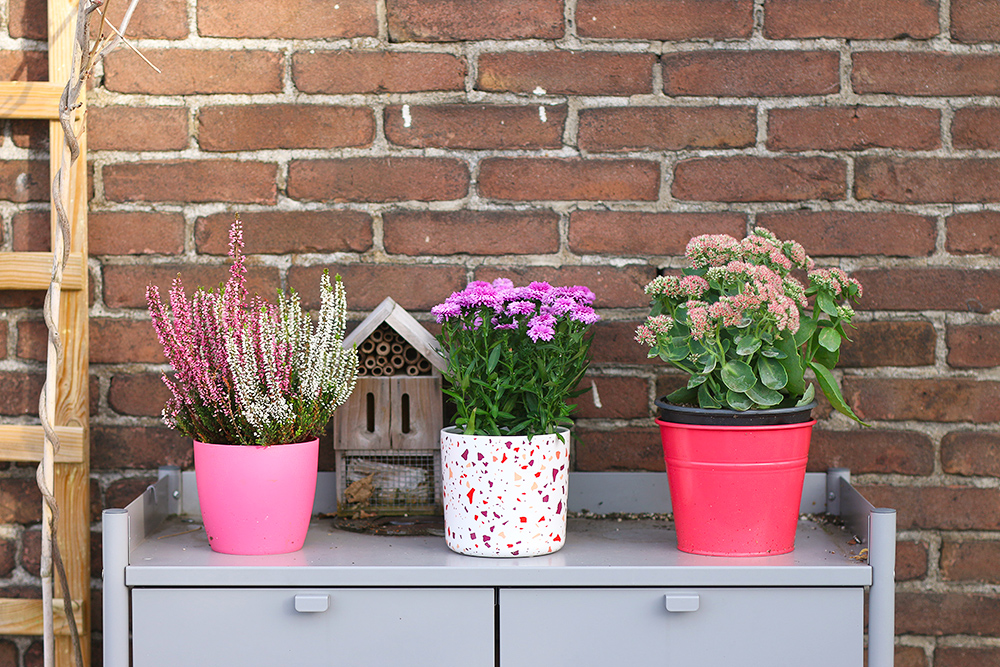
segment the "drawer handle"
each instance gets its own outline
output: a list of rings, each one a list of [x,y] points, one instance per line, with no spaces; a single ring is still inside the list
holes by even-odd
[[[294,596],[294,607],[297,612],[304,613],[319,613],[327,611],[329,607],[329,595],[307,594],[299,594]]]
[[[699,595],[695,594],[681,595],[675,595],[669,594],[665,596],[665,602],[666,610],[670,612],[693,612],[699,610],[700,600]]]

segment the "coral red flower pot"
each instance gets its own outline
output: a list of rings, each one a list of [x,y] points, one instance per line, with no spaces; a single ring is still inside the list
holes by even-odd
[[[261,447],[213,444],[194,441],[196,482],[204,527],[212,550],[222,553],[246,555],[280,554],[297,551],[303,546],[312,513],[318,469],[318,439],[305,442]]]
[[[661,431],[679,549],[688,553],[718,556],[759,556],[783,554],[793,550],[812,427],[816,422],[808,417],[811,405],[799,410],[799,422],[743,426],[733,425],[721,426],[656,420]],[[712,419],[719,419],[719,410],[706,410]],[[661,409],[661,417],[671,418],[669,410]],[[696,421],[685,415],[685,421]]]

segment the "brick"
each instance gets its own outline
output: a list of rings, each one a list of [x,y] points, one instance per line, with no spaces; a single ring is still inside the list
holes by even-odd
[[[41,538],[41,532],[40,527],[34,527],[23,532],[22,539],[22,548],[21,563],[26,572],[34,576],[40,576]],[[90,539],[91,565],[91,578],[102,578],[102,557],[101,541],[98,537]],[[98,502],[97,507],[91,506],[91,516],[100,516],[102,508]],[[91,604],[100,604],[99,601],[91,600]],[[101,616],[100,612],[94,615]],[[92,629],[98,629],[92,625]],[[92,484],[92,488],[97,486]]]
[[[934,364],[937,337],[932,324],[925,321],[876,321],[862,322],[855,322],[856,327],[848,327],[846,331],[850,339],[843,342],[838,366],[843,368],[878,367],[888,366],[897,367],[928,366]]]
[[[756,110],[752,107],[738,106],[712,107],[623,107],[584,109],[579,113],[579,147],[584,150],[598,152],[638,150],[642,149],[661,150],[679,150],[687,148],[739,148],[753,146],[756,140]]]
[[[826,211],[793,210],[774,212],[762,212],[757,215],[757,224],[770,230],[783,239],[793,238],[801,243],[812,257],[832,256],[836,257],[851,256],[857,257],[879,255],[890,257],[915,257],[932,255],[936,246],[937,226],[935,217],[894,212]]]
[[[96,470],[114,470],[126,468],[149,469],[164,465],[176,465],[182,468],[190,468],[193,464],[193,452],[191,439],[163,426],[149,427],[122,425],[94,425],[91,430],[91,469]]]
[[[569,234],[569,245],[572,252],[632,256],[683,255],[687,244],[692,237],[705,233],[724,234],[740,237],[745,236],[746,216],[739,213],[658,213],[578,210],[570,213]]]
[[[890,40],[903,38],[926,39],[939,34],[938,0],[766,0],[764,6],[764,35],[771,39],[817,38],[824,37],[853,39]]]
[[[925,487],[898,487],[861,485],[858,490],[877,507],[889,507],[897,509],[897,530],[997,530],[1000,524],[1000,489],[980,488],[965,486]]]
[[[413,211],[403,210],[383,213],[383,239],[386,252],[407,255],[452,255],[456,254],[491,255],[542,254],[558,252],[559,247],[559,214],[549,211]]]
[[[951,0],[950,29],[952,39],[961,42],[991,42],[1000,41],[1000,4],[995,0]]]
[[[1000,109],[988,107],[966,107],[956,109],[952,123],[952,137],[954,147],[958,149],[981,150],[995,150],[1000,149],[1000,130],[997,126],[1000,121]]]
[[[1000,271],[985,269],[928,268],[924,269],[896,268],[892,269],[868,269],[856,271],[853,275],[864,287],[864,295],[858,305],[863,310],[926,310],[961,311],[988,313],[1000,306]]]
[[[568,110],[565,104],[547,106],[483,105],[463,105],[408,105],[404,107],[397,105],[387,107],[385,114],[385,131],[387,139],[393,144],[418,148],[499,149],[525,149],[558,148],[562,145],[562,136]]]
[[[973,324],[971,325],[953,325],[948,327],[946,339],[948,350],[947,360],[949,365],[955,368],[988,368],[1000,365],[1000,326],[985,324],[981,325]]]
[[[658,198],[660,179],[659,163],[647,160],[622,160],[523,158],[487,158],[480,163],[478,184],[480,195],[487,198],[516,201],[549,200],[625,201],[629,200],[654,201]]]
[[[709,50],[666,54],[662,56],[664,90],[667,95],[676,96],[701,95],[751,97],[814,95],[832,94],[839,92],[839,54],[831,51],[713,51]]]
[[[44,151],[49,151],[49,124],[48,120],[32,119],[11,119],[11,137],[16,147]]]
[[[992,667],[1000,663],[1000,648],[992,647],[983,647],[969,648],[949,646],[937,646],[934,653],[934,667]]]
[[[47,202],[49,198],[49,185],[50,181],[48,160],[39,160],[14,159],[0,161],[0,199],[16,203],[39,202]]]
[[[419,0],[388,0],[386,4],[389,38],[391,42],[448,42],[481,40],[558,39],[564,35],[563,0],[494,0],[487,11],[473,3],[460,0],[446,0],[435,2]]]
[[[104,85],[110,91],[124,93],[161,95],[278,93],[282,90],[283,55],[270,51],[238,50],[202,50],[170,49],[144,50],[144,55],[165,73],[159,74],[145,66],[137,66],[134,54],[125,49],[113,52],[104,59]]]
[[[17,51],[0,50],[0,80],[9,81],[48,81],[48,72],[47,53],[40,51],[16,50]]]
[[[162,382],[160,374],[146,373],[130,375],[114,375],[111,379],[108,394],[108,405],[115,413],[132,416],[159,416],[167,400],[170,396],[170,392]]]
[[[646,366],[664,364],[658,359],[650,359],[647,355],[647,349],[638,344],[634,339],[636,328],[642,321],[612,321],[600,321],[592,326],[593,342],[591,348],[591,363],[598,365],[621,366]]]
[[[343,94],[354,93],[393,93],[461,90],[465,88],[466,65],[463,60],[450,54],[371,51],[332,51],[311,53],[301,52],[293,55],[292,73],[296,88],[303,93]]]
[[[898,645],[894,647],[894,667],[928,667],[928,661],[926,653],[922,647],[913,646]]]
[[[371,217],[362,211],[344,210],[275,211],[241,212],[240,216],[244,230],[245,253],[250,254],[283,254],[353,252],[364,252],[372,248],[373,238]],[[195,245],[200,254],[228,255],[228,234],[233,218],[233,213],[222,213],[197,219],[195,227]]]
[[[577,406],[572,416],[576,419],[648,419],[650,415],[648,393],[648,383],[644,378],[607,376],[586,376],[577,389],[585,390],[584,393],[569,402]],[[597,402],[595,402],[595,386]]]
[[[21,415],[38,415],[38,399],[44,380],[44,372],[28,372],[6,371],[0,373],[0,415],[16,416]]]
[[[175,255],[181,254],[184,249],[184,231],[185,225],[183,215],[179,213],[165,213],[138,211],[127,212],[91,212],[88,217],[88,229],[89,251],[91,255],[145,255],[152,254]]]
[[[184,0],[165,0],[155,3],[137,3],[125,33],[128,39],[150,39],[179,40],[188,37],[189,33],[188,27],[187,4]],[[109,20],[118,28],[130,3],[124,2],[107,3]],[[98,18],[95,14],[92,23],[91,35],[95,37]],[[134,67],[146,67],[133,53]],[[110,31],[105,27],[105,33]]]
[[[291,198],[306,201],[363,202],[420,201],[455,200],[467,196],[469,184],[468,166],[463,161],[449,158],[395,157],[385,158],[371,158],[366,157],[328,160],[296,160],[289,165],[288,194]]]
[[[0,308],[21,308],[42,309],[44,301],[44,293],[40,290],[0,290]]]
[[[896,634],[913,634],[934,636],[957,635],[989,636],[994,634],[1000,622],[1000,596],[953,592],[943,593],[903,592],[896,595]]]
[[[644,471],[665,472],[665,467],[659,430],[655,428],[621,427],[610,430],[597,430],[578,425],[574,430],[576,443],[575,460],[577,470],[589,472],[624,471]],[[595,511],[600,508],[589,507],[584,509]]]
[[[895,581],[907,581],[921,579],[926,576],[928,564],[928,549],[926,543],[906,540],[898,540],[896,546]]]
[[[675,167],[673,183],[673,196],[683,200],[717,201],[730,202],[828,200],[838,200],[846,197],[846,164],[840,160],[823,157],[789,157],[769,158],[739,156],[731,157],[696,158],[681,161]]]
[[[1000,159],[991,158],[971,159],[941,158],[904,158],[867,156],[858,158],[856,163],[855,186],[857,198],[904,203],[975,203],[1000,201]]]
[[[5,321],[0,321],[0,359],[5,359],[7,355],[8,323]]]
[[[17,212],[13,216],[11,222],[11,244],[12,250],[22,252],[49,252],[51,247],[50,213],[46,211],[33,210]]]
[[[947,96],[996,95],[1000,90],[1000,55],[990,54],[954,54],[939,52],[862,52],[853,54],[852,86],[857,94],[880,93],[921,96]]]
[[[344,281],[349,309],[353,311],[367,311],[373,309],[389,295],[403,307],[411,311],[429,311],[431,307],[444,301],[451,293],[463,289],[467,283],[464,267],[452,265],[422,265],[350,264],[307,267],[292,267],[289,271],[288,282],[301,296],[304,307],[318,308],[318,287],[321,272],[328,267],[331,274],[340,274]]]
[[[949,253],[962,255],[971,254],[983,254],[995,256],[1000,256],[1000,212],[983,210],[974,212],[960,213],[948,217],[946,221],[946,247]]]
[[[753,0],[632,0],[625,2],[614,0],[578,0],[576,11],[577,27],[580,36],[591,38],[661,40],[749,38],[753,27]]]
[[[843,378],[842,387],[845,398],[855,411],[867,419],[880,420],[911,420],[929,422],[959,422],[988,423],[1000,420],[1000,382],[961,378],[919,379],[884,378],[861,378],[852,376]]]
[[[977,431],[952,431],[943,437],[941,443],[941,458],[943,471],[950,474],[970,476],[1000,476],[1000,433]]]
[[[183,150],[188,144],[188,110],[184,107],[120,107],[90,107],[87,112],[87,132],[88,150],[151,151]]]
[[[995,584],[1000,583],[1000,542],[981,540],[956,540],[946,539],[942,545],[940,566],[943,579],[947,581],[972,581],[980,583]]]
[[[0,539],[0,577],[8,577],[17,565],[16,556],[17,544],[13,539]]]
[[[925,434],[912,431],[880,430],[873,429],[845,431],[833,431],[814,428],[810,445],[809,471],[823,472],[832,467],[845,467],[857,474],[874,473],[912,475],[931,475],[934,470],[934,446]]]
[[[594,306],[598,308],[641,307],[648,304],[648,300],[643,291],[644,286],[656,275],[653,267],[632,265],[624,267],[596,266],[563,266],[559,267],[514,267],[482,266],[475,271],[475,280],[493,281],[497,278],[509,278],[517,285],[526,285],[534,281],[548,282],[555,286],[585,285],[595,293]]]
[[[243,151],[267,149],[327,148],[370,146],[374,136],[375,122],[371,108],[320,105],[265,104],[248,106],[215,106],[203,108],[198,115],[198,143],[205,151]]]
[[[896,148],[908,150],[928,150],[940,147],[940,110],[917,107],[854,107],[826,107],[775,109],[769,111],[767,147],[772,150],[800,151],[805,150],[863,150],[869,148]]]
[[[25,478],[6,478],[0,479],[0,524],[14,523],[23,524],[38,523],[41,519],[41,497],[33,475]],[[37,394],[35,398],[37,403]]]
[[[105,195],[108,200],[124,202],[138,201],[199,203],[216,202],[275,204],[277,200],[277,166],[272,163],[230,160],[171,160],[158,162],[116,163],[103,167]]]
[[[375,0],[292,0],[280,3],[247,5],[236,0],[201,0],[197,5],[198,30],[202,36],[240,38],[331,39],[378,36],[378,25]]]
[[[166,299],[173,279],[180,277],[189,298],[199,286],[211,290],[225,282],[228,276],[229,265],[158,264],[154,265],[107,265],[103,267],[104,299],[108,308],[146,308],[146,285],[152,284],[158,286],[162,299]],[[247,274],[247,286],[250,294],[259,294],[270,298],[280,284],[277,269],[250,265]]]
[[[47,327],[42,319],[22,320],[17,325],[18,338],[16,348],[17,357],[24,360],[45,361],[47,357]]]
[[[533,93],[540,89],[550,95],[625,95],[648,94],[652,92],[652,72],[656,57],[652,54],[634,53],[549,51],[545,52],[512,52],[484,53],[479,57],[479,72],[476,88],[483,91]]]
[[[162,349],[152,325],[149,320],[134,320],[115,318],[92,317],[90,321],[90,362],[111,364],[144,363],[162,364],[166,362]]]

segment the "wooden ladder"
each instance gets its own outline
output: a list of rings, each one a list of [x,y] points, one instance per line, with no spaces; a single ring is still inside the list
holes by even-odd
[[[54,426],[61,445],[55,460],[54,493],[61,513],[58,528],[59,547],[65,566],[85,665],[90,665],[90,543],[88,352],[87,191],[86,134],[80,137],[81,153],[70,174],[70,185],[63,201],[71,221],[70,260],[64,272],[58,315],[58,326],[64,347],[63,357],[58,365],[54,384],[50,378],[48,391],[55,394]],[[0,118],[41,119],[49,120],[50,172],[54,177],[62,161],[64,138],[58,115],[58,101],[70,75],[78,5],[70,0],[48,0],[48,82],[0,82]],[[53,252],[0,252],[0,289],[21,290],[48,290],[53,264]],[[46,441],[41,426],[0,424],[0,461],[40,462]],[[0,599],[0,635],[42,635],[43,621],[42,600]],[[54,592],[55,665],[63,667],[75,664],[60,583],[56,577]],[[52,205],[51,224],[53,243],[57,237],[56,213]],[[77,118],[82,118],[84,107],[81,103]]]

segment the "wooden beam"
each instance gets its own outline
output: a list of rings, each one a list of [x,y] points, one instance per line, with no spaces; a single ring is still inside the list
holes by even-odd
[[[64,86],[47,82],[34,82],[6,81],[0,83],[0,118],[41,119],[58,120],[58,105]]]
[[[2,424],[0,428],[0,460],[9,461],[37,462],[41,460],[44,437],[42,426],[32,425]],[[54,460],[58,463],[78,463],[83,461],[84,431],[83,427],[56,426],[55,430],[60,443],[60,449]]]
[[[0,252],[0,289],[11,290],[47,290],[51,279],[52,267],[52,254],[48,252]],[[72,252],[63,275],[62,290],[81,290],[83,286],[84,257],[82,252]]]
[[[6,598],[0,600],[0,635],[18,635],[41,636],[43,614],[41,599],[14,599]],[[69,636],[69,631],[62,599],[55,599],[53,603],[54,631],[56,635]],[[78,616],[81,605],[79,601],[73,601],[74,615]]]

